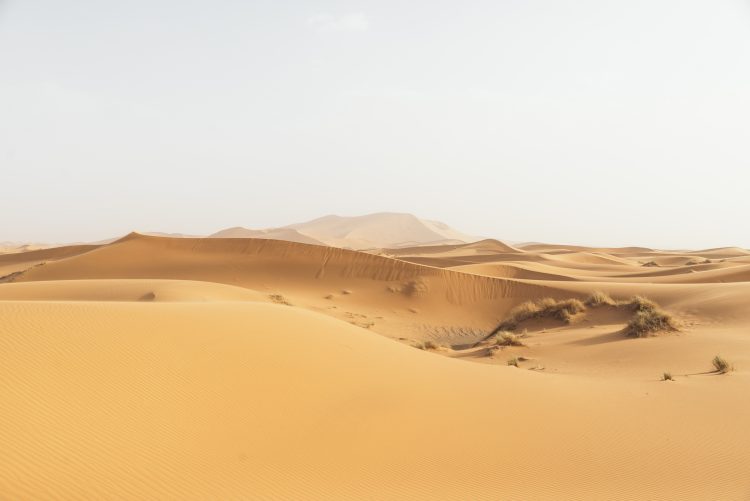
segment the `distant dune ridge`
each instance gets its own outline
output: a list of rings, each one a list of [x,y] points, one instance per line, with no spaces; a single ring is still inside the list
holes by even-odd
[[[290,228],[277,228],[261,230],[253,230],[241,227],[233,227],[211,234],[208,238],[248,238],[271,239],[310,244],[317,245],[325,245],[324,243]]]
[[[366,249],[389,248],[436,244],[461,244],[476,241],[478,238],[464,234],[441,222],[424,220],[410,214],[398,213],[377,213],[361,216],[348,217],[333,215],[326,216],[302,223],[292,224],[284,227],[261,230],[254,230],[238,227],[226,229],[210,235],[216,238],[268,238],[354,249]]]
[[[54,499],[451,500],[738,500],[750,500],[750,398],[750,252],[736,248],[665,252],[642,247],[604,248],[542,244],[512,246],[494,239],[477,240],[436,223],[401,214],[377,214],[355,218],[329,216],[289,227],[261,230],[230,228],[206,238],[132,233],[109,243],[57,247],[0,254],[0,495],[2,499]],[[626,330],[650,311],[668,317],[669,329],[648,326],[637,338]],[[713,360],[727,360],[719,372]]]

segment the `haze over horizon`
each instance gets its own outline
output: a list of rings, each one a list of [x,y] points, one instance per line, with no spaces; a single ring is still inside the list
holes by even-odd
[[[0,2],[0,167],[4,189],[0,202],[0,241],[41,242],[95,241],[136,230],[207,234],[232,226],[259,228],[282,226],[330,214],[357,215],[383,211],[411,213],[425,219],[441,221],[462,232],[514,242],[537,241],[584,245],[698,249],[723,246],[750,247],[747,229],[750,127],[750,4],[744,0],[705,3],[697,0],[475,2],[459,5],[448,2],[224,2],[209,9],[195,1],[70,2],[4,0]]]

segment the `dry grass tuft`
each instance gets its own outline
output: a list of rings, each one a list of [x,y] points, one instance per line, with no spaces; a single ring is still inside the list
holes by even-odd
[[[659,332],[678,330],[676,322],[672,316],[659,308],[649,310],[637,311],[625,327],[625,332],[628,336],[637,337],[647,337],[655,334]]]
[[[501,323],[498,330],[503,331],[511,331],[517,328],[519,323],[532,319],[541,318],[553,318],[567,323],[570,322],[573,316],[585,310],[585,305],[579,299],[570,299],[557,301],[551,298],[545,298],[535,302],[531,301],[523,303],[511,310],[507,319]]]
[[[715,372],[721,374],[725,374],[734,370],[734,367],[725,359],[719,355],[717,355],[713,358],[712,363],[715,368]]]
[[[514,357],[515,358],[512,358],[507,361],[507,365],[510,366],[519,367],[519,362],[518,358]]]
[[[664,372],[662,376],[662,381],[674,381],[674,379],[671,373],[671,372],[666,371],[668,372]]]
[[[432,350],[440,348],[440,345],[431,340],[429,340],[424,343],[425,349],[432,349]]]
[[[614,300],[607,294],[601,291],[594,291],[584,302],[585,306],[596,307],[604,305],[612,306],[616,306],[617,302]]]
[[[693,259],[690,260],[686,263],[685,264],[686,266],[690,266],[702,264],[710,264],[713,262],[709,259],[706,258],[701,261]]]
[[[276,304],[280,304],[289,306],[293,306],[292,305],[282,294],[272,294],[268,296],[270,297],[269,298],[272,302]]]
[[[502,331],[498,333],[494,343],[498,346],[525,346],[521,339],[521,336],[510,332]]]
[[[636,295],[630,299],[630,300],[620,304],[631,307],[635,312],[645,312],[654,311],[659,309],[659,305],[653,301],[649,299],[642,296]]]
[[[653,261],[648,261],[650,262],[643,263],[642,266],[645,267],[658,267],[660,266],[657,262]]]

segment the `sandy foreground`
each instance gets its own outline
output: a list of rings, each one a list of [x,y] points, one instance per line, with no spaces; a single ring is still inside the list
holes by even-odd
[[[536,244],[515,248],[490,239],[470,244],[357,251],[275,240],[164,238],[133,234],[109,245],[61,247],[0,255],[0,499],[287,499],[562,500],[749,500],[750,491],[750,251],[732,248],[667,252],[640,248],[602,249]],[[680,331],[636,340],[621,334],[629,314],[615,308],[590,308],[571,323],[535,320],[525,325],[524,346],[492,350],[476,344],[504,319],[512,308],[526,300],[584,298],[596,289],[623,299],[639,293],[657,301],[680,322]],[[711,359],[721,353],[736,369],[727,375],[712,373]],[[413,347],[427,340],[439,347],[425,350]],[[660,381],[664,371],[672,372],[675,381]],[[523,357],[517,368],[506,364],[513,357]]]

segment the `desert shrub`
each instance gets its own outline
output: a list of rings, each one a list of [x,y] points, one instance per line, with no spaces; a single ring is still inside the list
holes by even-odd
[[[617,303],[607,294],[601,291],[595,291],[583,302],[587,306],[596,307],[604,305],[615,306]]]
[[[521,339],[521,336],[510,332],[502,331],[498,333],[495,341],[497,346],[525,346]]]
[[[654,261],[648,261],[650,262],[643,263],[642,266],[645,267],[659,267],[660,265]]]
[[[507,361],[507,365],[510,366],[518,367],[519,362],[518,358],[514,358],[516,357],[512,358]]]
[[[283,295],[279,294],[271,294],[270,296],[269,294],[269,299],[273,302],[277,304],[282,304],[284,305],[291,306],[291,304]]]
[[[585,305],[579,299],[570,299],[557,301],[551,298],[545,298],[535,302],[531,301],[523,303],[511,310],[507,319],[500,325],[498,330],[515,330],[519,323],[532,319],[539,318],[554,318],[561,321],[569,322],[575,314],[579,313],[585,310]]]
[[[646,337],[662,331],[673,331],[677,330],[677,326],[676,322],[671,315],[657,307],[654,309],[636,311],[625,328],[626,335],[636,337]]]
[[[431,340],[427,340],[429,341],[424,342],[424,345],[425,349],[438,349],[440,346],[438,344]]]
[[[652,311],[660,309],[659,308],[658,304],[651,300],[642,296],[636,295],[629,300],[623,304],[632,308],[636,312],[645,312]]]
[[[666,371],[668,372],[664,372],[662,376],[662,381],[674,381],[674,379],[671,373],[671,372]]]
[[[732,365],[725,359],[719,355],[717,355],[713,358],[712,363],[715,368],[715,371],[721,374],[725,374],[733,370]]]

